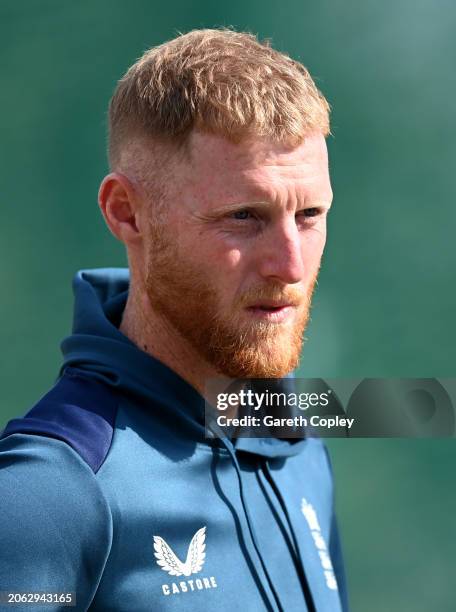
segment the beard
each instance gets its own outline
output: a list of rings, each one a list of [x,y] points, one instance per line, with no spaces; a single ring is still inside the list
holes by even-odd
[[[305,290],[273,282],[253,286],[239,296],[231,305],[228,312],[226,305],[222,304],[216,290],[206,279],[204,269],[191,262],[179,252],[178,244],[166,236],[166,230],[162,225],[159,230],[152,228],[145,282],[147,297],[152,308],[185,339],[198,354],[221,374],[233,378],[280,378],[291,372],[299,363],[303,340],[303,334],[309,319],[311,298],[318,274],[318,269]],[[256,320],[246,315],[246,308],[263,300],[278,300],[294,306],[294,311],[287,321],[280,323]]]

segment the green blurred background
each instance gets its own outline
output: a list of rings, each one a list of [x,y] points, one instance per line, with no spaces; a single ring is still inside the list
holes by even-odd
[[[143,0],[22,1],[4,0],[0,3],[1,77],[1,186],[0,261],[2,296],[0,305],[1,371],[0,429],[11,416],[24,413],[52,384],[60,363],[59,341],[70,332],[72,307],[71,278],[79,268],[127,265],[122,246],[109,235],[96,206],[97,187],[105,171],[105,111],[117,79],[144,50],[189,29],[224,25],[253,31],[306,64],[333,106],[333,135],[329,143],[335,201],[329,222],[329,240],[301,369],[303,375],[322,377],[453,377],[456,333],[453,317],[456,307],[454,230],[456,226],[455,183],[456,5],[453,0],[281,0],[231,0],[229,5],[206,1],[159,3]],[[451,440],[331,440],[330,444],[335,469],[339,515],[344,542],[353,612],[442,612],[455,610],[454,573],[456,499],[454,479],[455,443]]]

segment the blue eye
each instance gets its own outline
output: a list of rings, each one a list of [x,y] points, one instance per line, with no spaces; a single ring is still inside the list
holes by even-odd
[[[320,210],[318,207],[315,207],[311,208],[305,209],[305,216],[310,217],[314,217],[319,215],[320,214]]]
[[[245,210],[241,210],[233,213],[233,218],[237,220],[245,220],[251,217],[251,213],[249,211]]]
[[[304,209],[298,212],[296,216],[302,216],[306,218],[309,218],[318,216],[321,212],[320,208],[316,207],[315,207]]]

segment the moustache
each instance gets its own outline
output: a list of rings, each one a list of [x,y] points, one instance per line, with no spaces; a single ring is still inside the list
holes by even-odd
[[[237,301],[238,306],[243,307],[249,307],[263,301],[270,301],[282,303],[297,307],[310,302],[309,295],[303,288],[293,287],[286,287],[274,285],[264,285],[251,287],[242,294]]]

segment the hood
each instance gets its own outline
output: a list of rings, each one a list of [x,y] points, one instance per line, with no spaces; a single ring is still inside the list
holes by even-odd
[[[137,347],[132,341],[118,330],[128,295],[130,277],[128,268],[104,268],[78,271],[73,280],[74,308],[72,334],[64,339],[61,344],[63,359],[60,374],[68,367],[78,368],[112,386],[129,397],[146,405],[163,405],[168,412],[170,425],[181,428],[182,435],[190,436],[199,442],[213,444],[214,440],[205,438],[204,417],[205,400],[192,386],[161,362]],[[267,457],[283,457],[298,454],[306,440],[288,440],[253,438],[240,438],[235,445],[237,450]],[[232,446],[230,440],[224,439],[223,446]]]

